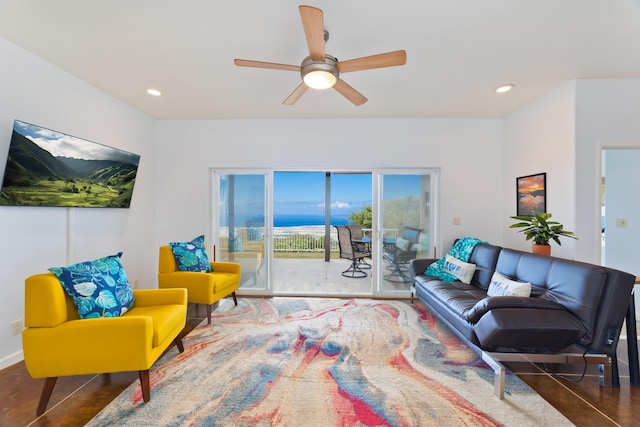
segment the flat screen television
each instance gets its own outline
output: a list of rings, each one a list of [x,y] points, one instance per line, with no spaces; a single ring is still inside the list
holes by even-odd
[[[130,206],[140,158],[139,155],[82,139],[21,121],[15,119],[0,194],[0,205],[9,206],[39,206],[125,208]]]

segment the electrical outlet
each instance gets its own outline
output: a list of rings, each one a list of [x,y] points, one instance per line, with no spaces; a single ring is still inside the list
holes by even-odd
[[[23,321],[22,319],[21,319],[11,322],[11,325],[12,335],[18,335],[22,332],[24,328]]]
[[[134,279],[133,281],[133,285],[132,288],[134,289],[138,289],[138,279]]]
[[[616,218],[616,227],[621,228],[626,228],[628,224],[626,218]]]
[[[459,217],[453,217],[453,225],[461,225],[461,218]]]

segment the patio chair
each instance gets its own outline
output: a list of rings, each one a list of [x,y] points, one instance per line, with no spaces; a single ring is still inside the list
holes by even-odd
[[[370,269],[373,267],[366,260],[366,258],[371,258],[371,240],[365,238],[363,232],[362,225],[358,224],[348,224],[344,226],[349,229],[351,235],[351,239],[355,247],[357,252],[366,253],[368,256],[359,260],[359,267],[363,269]]]
[[[355,278],[363,278],[367,276],[367,273],[361,270],[360,262],[369,255],[365,252],[359,252],[352,240],[349,228],[342,226],[335,226],[337,230],[340,255],[340,257],[351,261],[350,267],[341,273],[344,277]]]
[[[411,278],[409,272],[409,262],[417,257],[417,250],[419,243],[421,234],[423,230],[412,227],[403,227],[399,237],[395,240],[395,245],[385,245],[383,258],[389,262],[387,269],[391,271],[383,277],[384,279],[391,282],[400,283],[410,282]]]

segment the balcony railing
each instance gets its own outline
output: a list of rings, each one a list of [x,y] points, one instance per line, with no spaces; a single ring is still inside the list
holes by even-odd
[[[273,232],[273,244],[274,252],[279,253],[308,252],[314,252],[323,253],[325,249],[325,226],[296,226],[294,227],[274,227]],[[231,245],[234,252],[252,251],[257,252],[262,252],[264,247],[264,228],[254,227],[235,227],[234,243]],[[337,234],[335,227],[330,227],[330,253],[339,253]],[[226,252],[229,248],[229,239],[228,228],[220,228],[220,243],[222,251]],[[397,237],[398,230],[393,230],[387,229],[384,236],[393,238]],[[371,229],[363,229],[364,235],[370,235]]]

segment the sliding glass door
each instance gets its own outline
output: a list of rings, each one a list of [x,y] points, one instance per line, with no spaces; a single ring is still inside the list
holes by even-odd
[[[413,258],[432,256],[435,227],[434,203],[437,184],[437,170],[401,170],[367,171],[214,171],[212,175],[212,231],[216,260],[238,262],[243,266],[240,293],[262,295],[372,296],[405,297],[409,295],[408,261]],[[358,278],[344,274],[353,262],[341,254],[335,227],[355,223],[362,231],[361,240],[366,241],[371,254],[357,265],[365,274]]]

